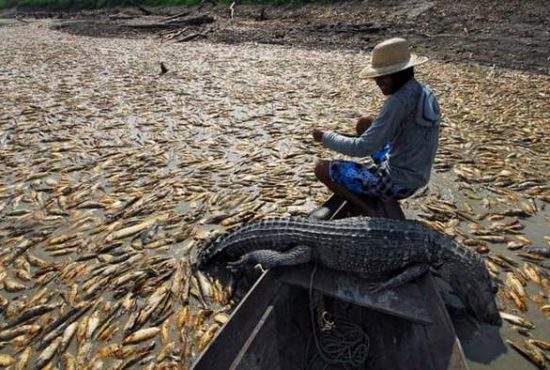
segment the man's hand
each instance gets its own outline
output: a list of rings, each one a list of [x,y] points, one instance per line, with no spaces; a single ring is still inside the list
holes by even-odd
[[[324,131],[320,129],[316,128],[314,130],[313,128],[312,134],[315,141],[322,142],[324,133]]]

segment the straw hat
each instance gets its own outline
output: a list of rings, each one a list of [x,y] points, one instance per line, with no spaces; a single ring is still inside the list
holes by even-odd
[[[392,38],[377,44],[374,48],[370,64],[361,72],[361,76],[365,78],[370,78],[392,74],[422,63],[426,62],[428,59],[424,57],[418,57],[410,52],[407,41],[402,38]]]

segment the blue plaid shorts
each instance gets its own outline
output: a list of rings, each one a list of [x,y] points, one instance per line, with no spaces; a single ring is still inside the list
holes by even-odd
[[[405,189],[394,184],[385,166],[373,165],[366,165],[350,161],[340,160],[335,160],[330,162],[329,169],[330,176],[332,181],[344,187],[348,190],[359,195],[364,195],[386,199],[403,199],[412,195],[417,190]]]

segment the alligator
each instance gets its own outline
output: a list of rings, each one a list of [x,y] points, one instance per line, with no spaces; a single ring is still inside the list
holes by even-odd
[[[448,283],[463,302],[465,306],[478,320],[495,325],[501,325],[501,319],[494,298],[496,290],[482,259],[477,253],[459,244],[452,239],[413,220],[395,220],[380,218],[359,217],[328,221],[292,217],[280,219],[268,219],[244,225],[222,235],[199,252],[198,267],[203,269],[217,262],[228,262],[233,271],[259,264],[265,268],[294,265],[315,262],[326,268],[354,273],[371,280],[386,279],[373,290],[392,289],[412,280],[431,270]]]

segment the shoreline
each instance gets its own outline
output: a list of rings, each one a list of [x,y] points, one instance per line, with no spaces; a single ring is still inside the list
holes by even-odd
[[[359,2],[345,2],[337,4],[273,5],[235,5],[232,20],[228,4],[206,4],[189,7],[166,7],[150,8],[155,12],[148,15],[136,7],[114,8],[68,12],[54,12],[37,9],[19,11],[9,10],[0,11],[0,17],[43,17],[59,19],[62,23],[58,28],[75,35],[130,38],[152,36],[163,42],[165,35],[181,33],[180,37],[174,41],[183,43],[199,39],[221,44],[237,44],[248,42],[327,50],[370,51],[376,43],[390,36],[401,36],[407,38],[417,53],[430,55],[444,62],[452,63],[456,62],[478,64],[490,67],[521,70],[544,75],[550,73],[548,62],[550,51],[546,41],[550,35],[550,9],[541,2],[535,1],[528,4],[521,1],[498,2],[483,0],[476,2],[416,1],[402,1],[380,0],[369,5]],[[208,23],[192,22],[202,17],[212,18]],[[172,24],[169,28],[161,23],[168,19]],[[159,24],[158,28],[148,26],[155,22]],[[483,8],[491,8],[491,13],[484,12]]]

